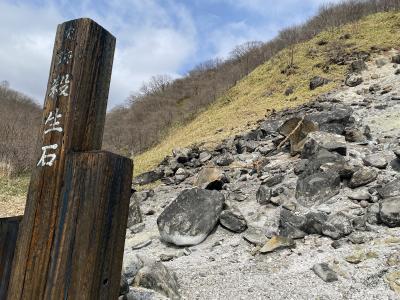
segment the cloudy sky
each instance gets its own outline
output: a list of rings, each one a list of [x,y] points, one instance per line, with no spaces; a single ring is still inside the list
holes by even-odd
[[[130,93],[135,91],[153,75],[168,74],[174,77],[182,76],[200,62],[216,57],[225,58],[234,46],[250,40],[266,41],[276,35],[279,30],[289,25],[300,23],[316,13],[320,5],[338,0],[207,0],[0,0],[0,81],[5,80],[9,81],[11,87],[33,97],[39,104],[43,102],[51,58],[53,44],[57,24],[80,17],[90,17],[116,36],[117,44],[110,90],[109,108],[123,103]]]

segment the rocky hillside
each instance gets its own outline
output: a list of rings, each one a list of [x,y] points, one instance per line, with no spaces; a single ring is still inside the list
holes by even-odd
[[[349,73],[338,88],[322,95],[305,104],[278,112],[273,112],[252,130],[227,139],[212,148],[192,147],[176,149],[153,170],[135,178],[135,187],[161,178],[162,184],[155,188],[133,193],[131,201],[130,214],[125,246],[123,277],[121,284],[121,299],[386,299],[400,299],[400,67],[400,55],[395,49],[378,54],[353,53],[346,67]],[[324,76],[313,78],[310,88],[327,83]]]
[[[269,115],[272,111],[300,105],[310,101],[317,96],[327,92],[341,85],[348,70],[348,65],[354,60],[370,53],[378,53],[383,50],[398,46],[398,41],[400,21],[400,12],[386,12],[368,16],[357,22],[340,27],[332,27],[327,31],[321,33],[312,39],[281,51],[240,81],[232,88],[190,122],[176,125],[160,144],[134,158],[135,162],[135,173],[139,174],[153,168],[167,155],[175,148],[188,146],[194,143],[203,144],[207,147],[214,146],[224,139],[244,132],[257,126],[257,122]],[[325,79],[324,85],[310,89],[309,82],[314,76],[319,76]],[[293,64],[290,63],[293,52]]]

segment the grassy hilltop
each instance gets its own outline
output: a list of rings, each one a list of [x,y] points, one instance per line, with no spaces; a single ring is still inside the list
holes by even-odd
[[[271,59],[257,68],[191,121],[186,124],[177,124],[158,145],[135,157],[135,175],[154,168],[166,155],[171,153],[172,149],[202,143],[207,147],[217,143],[223,139],[252,128],[257,121],[267,115],[271,109],[279,110],[299,105],[312,100],[314,97],[340,86],[347,71],[347,66],[332,63],[332,59],[338,56],[361,51],[370,52],[372,48],[386,49],[399,47],[400,29],[400,13],[388,12],[375,14],[364,18],[357,22],[323,32],[311,40],[296,45],[294,51],[294,73],[288,75],[281,72],[287,67],[291,54],[291,49],[286,49],[280,52]],[[309,90],[309,81],[314,76],[321,76],[331,80],[330,83],[314,90]],[[288,87],[293,87],[294,92],[286,97],[284,93]]]

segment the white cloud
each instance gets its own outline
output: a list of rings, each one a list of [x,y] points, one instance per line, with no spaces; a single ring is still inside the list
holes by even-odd
[[[33,97],[42,103],[47,82],[56,25],[69,19],[84,17],[91,17],[111,32],[117,37],[117,46],[114,61],[113,72],[110,89],[109,108],[124,101],[130,93],[138,88],[154,74],[168,74],[177,78],[177,71],[196,50],[196,31],[189,12],[184,7],[171,3],[162,3],[161,1],[119,0],[108,1],[105,13],[92,5],[97,5],[92,1],[83,1],[73,7],[66,0],[55,4],[49,0],[44,6],[35,6],[27,4],[14,4],[0,1],[0,80],[8,80],[12,87]],[[172,18],[167,9],[173,9],[174,13]]]

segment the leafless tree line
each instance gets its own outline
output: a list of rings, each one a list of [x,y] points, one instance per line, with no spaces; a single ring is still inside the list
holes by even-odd
[[[0,174],[13,175],[17,175],[23,172],[29,171],[33,163],[33,157],[37,135],[41,117],[41,109],[33,100],[26,96],[9,88],[7,82],[1,82],[0,87]]]
[[[186,122],[214,101],[246,75],[284,48],[288,48],[292,54],[288,61],[288,67],[294,64],[293,59],[296,43],[308,40],[323,31],[358,20],[364,16],[378,12],[396,10],[400,9],[400,0],[351,0],[335,4],[323,5],[319,10],[318,14],[299,26],[290,27],[281,31],[276,38],[266,43],[254,41],[237,46],[232,51],[229,58],[225,60],[213,59],[200,64],[193,69],[184,77],[173,81],[170,77],[163,75],[155,76],[136,93],[129,97],[127,106],[116,108],[108,114],[103,147],[129,155],[143,151],[161,140],[167,129],[177,123]]]

